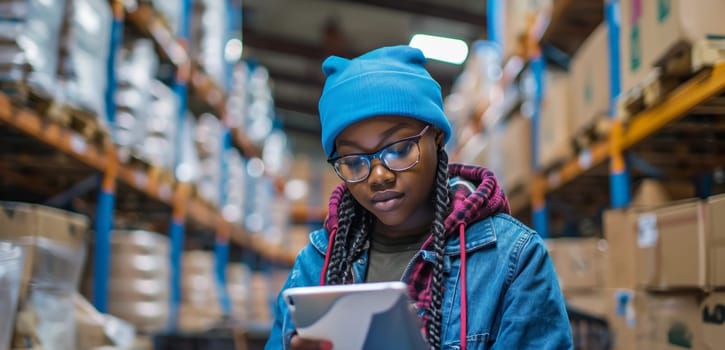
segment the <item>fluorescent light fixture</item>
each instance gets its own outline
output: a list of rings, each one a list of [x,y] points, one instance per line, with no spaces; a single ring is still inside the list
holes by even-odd
[[[409,46],[420,49],[424,54],[426,58],[432,59],[453,64],[462,64],[465,60],[468,54],[468,46],[463,40],[424,34],[415,34],[411,39]]]

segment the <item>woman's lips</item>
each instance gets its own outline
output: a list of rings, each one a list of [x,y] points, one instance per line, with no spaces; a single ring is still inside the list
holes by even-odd
[[[390,191],[385,191],[376,193],[372,198],[373,207],[377,210],[382,211],[389,211],[394,209],[399,206],[402,201],[403,193]]]

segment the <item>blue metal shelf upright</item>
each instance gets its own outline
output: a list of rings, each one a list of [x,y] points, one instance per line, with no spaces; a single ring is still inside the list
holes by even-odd
[[[186,199],[190,184],[180,183],[176,189],[169,231],[171,243],[170,260],[171,270],[170,326],[175,329],[178,321],[178,310],[181,298],[182,254],[184,249],[186,208],[184,203]],[[184,63],[178,66],[174,83],[173,90],[178,98],[179,108],[178,112],[176,146],[175,173],[184,158],[182,153],[183,149],[181,136],[184,132],[188,95],[188,84],[191,72],[191,63],[188,58]],[[182,0],[182,10],[178,27],[178,39],[183,48],[188,48],[187,42],[190,36],[191,0]]]
[[[95,241],[93,279],[93,304],[101,312],[107,311],[111,254],[111,240],[115,202],[116,179],[118,170],[118,164],[115,152],[109,147],[108,155],[111,160],[107,165],[103,173],[103,178],[98,196],[95,220]],[[107,61],[107,84],[105,96],[106,116],[109,125],[113,125],[115,120],[116,61],[118,50],[121,44],[123,36],[124,9],[121,1],[111,1],[113,18],[111,32],[111,39]]]

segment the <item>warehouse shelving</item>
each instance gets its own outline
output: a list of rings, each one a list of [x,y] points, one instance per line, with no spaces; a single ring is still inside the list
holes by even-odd
[[[176,200],[174,196],[179,190],[180,184],[174,183],[162,182],[155,171],[151,170],[145,171],[120,164],[116,158],[114,146],[107,145],[107,150],[103,150],[97,145],[90,143],[82,136],[74,131],[47,120],[31,109],[23,107],[14,106],[7,95],[0,93],[0,122],[13,128],[77,160],[99,172],[106,171],[115,167],[117,176],[120,181],[149,198],[169,206],[175,205]],[[258,251],[264,256],[276,261],[291,262],[293,258],[292,254],[266,244],[261,240],[251,236],[241,228],[233,227],[230,232],[230,237],[234,242]],[[219,214],[218,210],[196,199],[185,198],[186,210],[189,218],[206,227],[216,227],[220,224],[226,224]],[[302,217],[308,213],[296,213],[295,217]],[[314,217],[318,215],[317,211],[310,215]]]
[[[690,181],[701,172],[707,172],[725,164],[725,160],[718,152],[723,146],[716,134],[714,142],[697,140],[722,128],[722,119],[712,115],[723,112],[722,94],[725,89],[725,62],[715,63],[713,67],[700,72],[681,85],[658,104],[626,119],[618,115],[616,96],[620,96],[619,65],[619,26],[616,12],[620,3],[616,0],[602,1],[582,1],[556,1],[548,14],[538,14],[536,18],[530,18],[527,39],[522,41],[523,48],[517,51],[525,55],[524,70],[533,77],[537,87],[534,96],[529,97],[535,108],[531,117],[532,131],[532,174],[529,181],[509,190],[510,207],[516,216],[528,222],[530,216],[532,226],[544,237],[548,237],[550,224],[548,206],[555,203],[557,209],[564,209],[570,217],[596,216],[603,207],[623,208],[630,204],[630,166],[635,175],[652,175],[652,171],[658,171],[660,176]],[[611,62],[609,128],[599,138],[590,140],[589,144],[576,150],[576,154],[546,169],[537,167],[537,142],[541,101],[546,89],[543,85],[545,60],[565,68],[568,64],[568,56],[573,54],[589,33],[604,21],[610,33],[609,42]],[[503,1],[488,1],[489,20],[487,32],[489,39],[503,47]],[[678,142],[679,155],[665,154],[667,142]],[[552,46],[560,47],[558,51],[552,54]],[[475,123],[468,127],[479,127],[478,132],[484,131]],[[519,57],[507,57],[508,62]],[[698,144],[687,149],[686,144]]]
[[[588,149],[581,152],[577,157],[566,162],[561,166],[550,171],[546,180],[544,188],[539,188],[538,191],[551,192],[567,184],[595,166],[611,159],[611,155],[628,150],[669,125],[688,115],[688,111],[705,103],[710,99],[725,91],[725,61],[714,66],[712,70],[700,73],[679,88],[660,104],[631,117],[627,123],[616,121],[607,140],[600,141],[594,144]]]
[[[22,149],[22,153],[3,160],[11,162],[0,165],[4,180],[32,188],[37,192],[47,188],[45,195],[56,195],[58,191],[71,198],[89,192],[72,189],[74,185],[89,176],[100,174],[98,197],[84,202],[96,204],[88,209],[95,212],[95,236],[93,290],[94,305],[101,311],[107,311],[111,232],[115,213],[128,210],[132,205],[137,216],[152,221],[164,220],[169,223],[168,228],[172,243],[172,305],[179,302],[181,253],[185,240],[185,226],[190,225],[216,234],[217,275],[223,280],[224,268],[228,259],[230,242],[250,251],[268,261],[288,266],[292,264],[296,254],[248,232],[243,228],[226,220],[219,209],[194,196],[194,184],[176,181],[173,175],[153,167],[136,167],[119,161],[117,150],[109,141],[102,145],[89,140],[74,130],[50,120],[42,112],[31,107],[14,105],[10,96],[0,92],[0,125],[9,127],[2,133],[11,136],[3,138],[7,145],[17,137],[21,148],[10,149],[11,154]],[[106,95],[109,123],[114,117],[115,54],[120,46],[125,25],[130,23],[153,38],[162,54],[173,63],[176,71],[175,89],[181,101],[181,110],[185,111],[188,96],[206,103],[205,109],[213,111],[225,124],[225,94],[222,88],[192,62],[185,48],[183,27],[178,37],[171,33],[149,6],[143,4],[134,12],[127,12],[122,1],[112,0],[113,20],[111,50],[109,65],[109,90]],[[49,154],[60,157],[72,171],[67,174],[46,164],[34,171],[38,176],[29,176],[28,172],[16,167],[13,162],[27,154],[39,157]],[[260,157],[262,152],[246,135],[242,129],[225,127],[229,142],[222,147],[236,147],[246,157]],[[56,184],[48,185],[44,168],[64,179],[61,188]],[[191,1],[185,2],[186,23],[188,21]],[[187,83],[192,91],[187,96]],[[175,319],[173,305],[171,320]]]

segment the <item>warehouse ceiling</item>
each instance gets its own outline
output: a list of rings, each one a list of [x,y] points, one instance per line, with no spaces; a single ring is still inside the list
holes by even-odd
[[[380,46],[406,44],[415,33],[432,34],[458,38],[470,43],[477,39],[486,37],[486,0],[243,0],[243,31],[244,57],[269,69],[278,114],[286,132],[296,137],[308,136],[317,138],[320,129],[316,106],[325,79],[319,67],[326,56],[333,54],[350,58]],[[603,2],[599,0],[553,0],[549,29],[544,34],[541,44],[545,56],[549,61],[566,68],[569,58],[603,18]],[[463,67],[431,60],[427,65],[433,76],[442,86],[445,97]]]
[[[440,35],[459,38],[469,43],[483,36],[486,27],[485,16],[485,0],[406,0],[393,1],[381,0],[245,0],[243,10],[243,32],[244,56],[267,68],[273,83],[273,92],[280,119],[288,132],[302,132],[315,135],[319,134],[319,120],[317,114],[317,105],[324,79],[320,66],[325,57],[332,54],[350,58],[375,48],[388,45],[407,44],[413,34],[420,33]],[[428,67],[434,77],[442,85],[445,96],[462,68],[460,66],[429,60]]]

